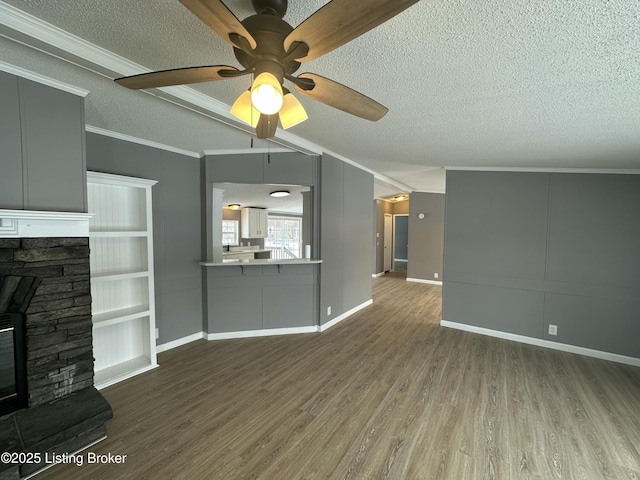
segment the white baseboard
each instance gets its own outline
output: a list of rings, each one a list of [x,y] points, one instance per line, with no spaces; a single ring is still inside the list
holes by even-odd
[[[243,338],[262,337],[267,336],[322,332],[331,327],[362,309],[372,304],[373,300],[371,299],[333,319],[329,322],[320,326],[314,326],[283,328],[268,329],[215,333],[208,334],[204,332],[200,332],[157,346],[157,353],[161,353],[166,351],[192,342],[203,338],[209,341]]]
[[[381,273],[376,273],[372,274],[372,277],[375,278],[379,277],[384,276],[385,272],[379,272]]]
[[[318,326],[309,326],[307,327],[298,327],[284,328],[266,329],[246,331],[227,332],[206,334],[206,340],[218,340],[269,336],[280,335],[285,335],[305,333],[313,333],[318,332]]]
[[[460,330],[523,343],[582,355],[639,367],[640,367],[640,358],[630,357],[613,353],[600,351],[587,348],[530,337],[498,331],[444,320],[440,320],[440,325],[444,327]]]
[[[442,281],[428,280],[424,279],[412,278],[408,277],[407,276],[406,281],[411,282],[423,283],[427,284],[436,285],[442,285]]]
[[[323,332],[345,319],[350,316],[362,309],[372,304],[374,300],[370,299],[369,300],[353,308],[319,327],[319,331]]]
[[[204,332],[197,332],[197,333],[175,340],[159,345],[156,348],[157,353],[161,353],[174,348],[181,346],[206,337]]]

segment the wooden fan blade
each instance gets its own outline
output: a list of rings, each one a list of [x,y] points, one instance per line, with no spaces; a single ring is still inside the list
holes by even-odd
[[[143,89],[204,82],[222,80],[231,77],[236,72],[241,73],[237,68],[230,66],[220,65],[214,66],[204,66],[173,69],[147,73],[115,79],[118,84],[131,89]],[[230,72],[231,75],[222,76],[220,72]]]
[[[257,138],[262,139],[270,138],[275,136],[278,124],[278,114],[270,115],[261,114],[258,123],[256,127],[256,132]]]
[[[303,62],[310,61],[335,49],[381,24],[420,0],[332,0],[306,19],[285,38],[284,48],[287,53],[294,42],[303,42],[310,48],[307,55],[296,60]]]
[[[339,83],[316,74],[310,73],[303,73],[297,78],[311,80],[316,84],[311,90],[304,89],[294,84],[296,90],[304,95],[350,114],[372,121],[376,121],[382,118],[389,111],[386,107],[366,96]]]
[[[219,0],[180,0],[180,2],[221,37],[232,45],[237,47],[243,49],[243,45],[238,45],[231,40],[230,35],[234,33],[243,37],[248,41],[252,49],[256,48],[256,41],[226,5]]]

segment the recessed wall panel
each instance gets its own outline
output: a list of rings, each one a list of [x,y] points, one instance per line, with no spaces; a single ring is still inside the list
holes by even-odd
[[[21,133],[18,93],[18,79],[14,76],[0,71],[0,158],[1,162],[0,187],[0,208],[9,209],[23,209],[23,185]]]
[[[548,280],[563,282],[626,286],[633,285],[640,287],[640,175],[590,174],[555,174],[551,176],[549,253],[548,262]]]
[[[547,294],[545,309],[545,339],[579,346],[587,348],[640,358],[640,305],[639,301],[569,295]],[[557,326],[557,336],[548,335],[548,324],[553,324]]]
[[[493,330],[526,336],[540,338],[542,334],[542,329],[544,309],[544,294],[540,292],[497,287],[450,282],[445,282],[443,296],[443,319],[447,321],[465,324]]]
[[[447,271],[533,279],[544,279],[547,235],[548,191],[549,174],[509,172],[476,172],[452,171],[447,173],[445,275]]]

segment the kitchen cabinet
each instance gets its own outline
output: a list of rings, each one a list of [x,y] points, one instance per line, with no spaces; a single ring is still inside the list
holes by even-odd
[[[268,236],[267,225],[267,211],[263,209],[253,208],[243,208],[241,211],[241,236],[244,238],[265,238]]]

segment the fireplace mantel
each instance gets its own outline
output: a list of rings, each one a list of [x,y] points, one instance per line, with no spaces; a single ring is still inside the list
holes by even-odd
[[[0,238],[30,238],[53,237],[89,237],[89,221],[95,214],[87,213],[18,210],[0,209]]]

